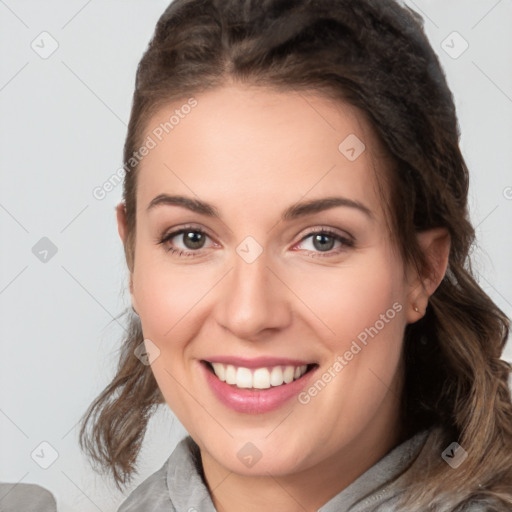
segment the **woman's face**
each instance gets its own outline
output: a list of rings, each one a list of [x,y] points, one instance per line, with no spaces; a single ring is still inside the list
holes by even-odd
[[[144,141],[148,149],[140,164],[138,179],[135,260],[131,286],[133,304],[140,317],[150,358],[158,355],[150,365],[166,401],[206,456],[233,472],[249,475],[287,475],[333,461],[339,453],[359,463],[384,452],[397,441],[402,368],[401,353],[405,324],[416,320],[409,298],[411,292],[401,260],[391,242],[373,172],[383,173],[388,162],[364,118],[351,106],[311,94],[284,93],[230,85],[165,108],[149,121]],[[193,208],[169,199],[164,196],[183,196]]]

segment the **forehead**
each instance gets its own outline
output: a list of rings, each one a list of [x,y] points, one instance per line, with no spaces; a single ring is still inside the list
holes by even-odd
[[[168,104],[151,117],[146,126],[144,141],[153,147],[140,161],[137,192],[139,207],[144,207],[159,193],[186,193],[226,204],[230,202],[247,205],[247,200],[268,209],[269,197],[278,202],[297,201],[306,194],[310,198],[332,195],[336,191],[354,199],[372,203],[374,209],[381,206],[373,172],[383,173],[387,159],[387,154],[366,116],[358,109],[344,102],[334,100],[312,92],[279,92],[265,88],[238,86],[228,86]]]

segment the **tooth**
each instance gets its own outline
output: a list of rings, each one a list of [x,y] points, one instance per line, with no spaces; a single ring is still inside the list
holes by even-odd
[[[226,379],[226,373],[224,365],[221,363],[212,363],[213,368],[215,373],[217,376],[221,381],[225,381]]]
[[[249,388],[253,387],[252,384],[252,372],[248,368],[238,367],[236,375],[236,383],[237,387],[242,388]]]
[[[265,389],[270,388],[271,383],[270,382],[270,373],[267,368],[260,368],[255,371],[253,377],[253,387],[259,389]]]
[[[273,386],[277,386],[282,385],[284,380],[283,378],[283,374],[281,366],[277,366],[272,369],[272,370],[270,374],[270,384]]]
[[[226,381],[227,384],[231,384],[232,385],[236,384],[236,370],[234,366],[232,365],[227,365],[225,373]]]
[[[270,368],[258,368],[253,371],[247,368],[234,366],[216,362],[211,364],[214,372],[217,377],[228,384],[235,385],[240,388],[268,389],[272,386],[276,387],[285,383],[289,383],[299,378],[307,372],[307,365],[303,365],[298,367],[290,366],[277,366]]]
[[[294,377],[294,373],[295,369],[293,366],[286,366],[284,371],[283,374],[283,378],[285,383],[289,383],[293,381]]]

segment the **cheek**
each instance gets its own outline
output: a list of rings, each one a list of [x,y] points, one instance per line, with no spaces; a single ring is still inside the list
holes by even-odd
[[[143,322],[145,336],[163,340],[172,338],[177,340],[181,338],[174,332],[187,323],[187,315],[193,314],[195,306],[214,284],[215,280],[209,279],[207,273],[198,271],[192,266],[176,266],[165,260],[167,256],[162,251],[163,256],[146,254],[142,250],[138,257],[133,278],[133,287],[134,299],[138,306],[137,310]]]
[[[188,356],[189,341],[195,338],[202,323],[198,317],[201,310],[201,299],[215,283],[216,279],[210,279],[202,273],[193,270],[193,266],[187,267],[172,266],[164,257],[146,254],[141,251],[138,257],[133,278],[134,297],[138,306],[137,310],[141,319],[144,338],[148,339],[158,347],[159,355],[151,364],[151,369],[167,404],[184,423],[185,427],[192,429],[194,425],[188,425],[188,418],[193,418],[197,405],[189,396],[184,386],[188,378],[186,361]]]
[[[369,329],[377,323],[377,328],[387,335],[398,339],[403,326],[403,315],[399,314],[402,310],[405,290],[399,277],[400,269],[383,253],[377,257],[360,258],[357,263],[343,265],[338,268],[333,267],[319,268],[313,272],[301,274],[300,279],[295,278],[294,291],[304,302],[316,317],[315,324],[316,330],[326,342],[328,339],[332,349],[339,351],[362,333],[361,338],[364,338],[365,329]],[[385,315],[383,321],[381,315]],[[386,328],[382,328],[384,322]]]
[[[309,388],[303,396],[305,405],[304,415],[307,409],[310,416],[325,418],[324,428],[329,425],[339,438],[348,432],[355,436],[361,427],[370,423],[377,412],[390,405],[383,406],[387,393],[393,399],[393,385],[399,365],[402,350],[403,330],[406,323],[404,301],[406,290],[401,279],[401,268],[383,253],[359,264],[347,265],[338,269],[328,268],[302,278],[297,294],[302,297],[320,321],[315,321],[315,330],[320,336],[319,340],[327,350],[324,369],[325,373],[317,378],[328,384],[318,386],[319,391]],[[304,438],[314,438],[317,432],[318,424],[309,423]]]

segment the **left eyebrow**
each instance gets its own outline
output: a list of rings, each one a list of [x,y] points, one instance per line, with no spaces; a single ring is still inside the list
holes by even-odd
[[[374,216],[371,210],[361,202],[342,197],[325,197],[327,198],[316,199],[305,202],[298,203],[287,208],[281,216],[281,220],[286,221],[293,220],[308,215],[321,212],[336,207],[348,207],[356,209],[364,214],[368,217],[373,220]],[[199,214],[220,219],[220,214],[217,208],[211,204],[200,200],[178,195],[173,196],[165,194],[160,194],[153,199],[148,205],[147,212],[159,205],[174,205],[186,208]]]
[[[313,200],[305,202],[299,203],[290,207],[283,213],[282,218],[283,221],[295,219],[307,215],[316,213],[336,207],[348,207],[356,209],[360,211],[373,220],[374,216],[371,210],[361,202],[342,197],[329,197],[325,198]]]

